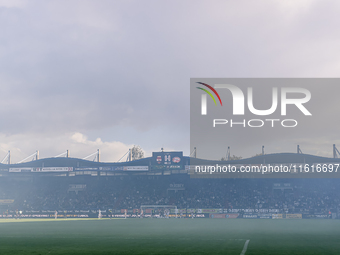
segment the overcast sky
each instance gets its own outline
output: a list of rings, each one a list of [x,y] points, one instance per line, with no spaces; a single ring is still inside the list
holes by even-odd
[[[189,155],[189,83],[191,77],[339,77],[340,60],[339,1],[286,0],[282,1],[196,1],[158,1],[105,1],[101,0],[33,1],[0,0],[0,161],[10,149],[13,162],[19,161],[39,149],[41,157],[52,157],[69,149],[72,157],[84,157],[100,149],[102,161],[116,161],[134,144],[140,145],[148,155],[162,147],[166,150],[183,150],[185,155]],[[312,146],[309,152],[313,154]]]

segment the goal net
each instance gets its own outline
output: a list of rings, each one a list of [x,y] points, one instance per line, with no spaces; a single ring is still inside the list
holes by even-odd
[[[170,215],[175,215],[176,219],[178,215],[179,210],[178,212],[177,206],[171,205],[141,205],[140,210],[141,208],[141,214],[146,215],[156,216],[165,217],[170,217]]]

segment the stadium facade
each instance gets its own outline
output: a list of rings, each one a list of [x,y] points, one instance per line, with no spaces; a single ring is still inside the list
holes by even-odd
[[[195,168],[192,166],[224,164],[240,167],[241,166],[257,165],[298,164],[297,166],[304,164],[311,166],[315,164],[340,164],[340,158],[329,158],[305,154],[291,153],[282,153],[262,155],[245,159],[224,161],[216,160],[207,160],[183,156],[183,152],[153,152],[153,156],[133,161],[108,163],[91,161],[77,158],[68,158],[63,157],[55,158],[46,158],[23,163],[11,164],[0,164],[0,168],[1,176],[9,176],[18,173],[25,175],[32,173],[36,173],[63,176],[88,175],[97,176],[104,176],[128,174],[149,175],[189,174],[189,170]]]
[[[57,211],[58,217],[98,217],[99,213],[101,217],[163,217],[166,211],[174,217],[249,218],[311,218],[328,219],[337,218],[340,213],[340,180],[336,178],[331,179],[325,178],[318,179],[319,175],[314,175],[310,179],[302,178],[277,178],[275,174],[266,179],[254,179],[252,175],[245,175],[239,178],[192,178],[195,167],[205,165],[229,164],[239,169],[246,166],[277,165],[286,165],[309,166],[339,164],[340,158],[328,158],[302,154],[284,153],[263,155],[247,159],[224,161],[205,160],[183,156],[183,152],[154,152],[152,157],[127,162],[115,163],[96,162],[74,158],[48,158],[17,164],[0,164],[0,217],[41,217],[53,218]],[[304,173],[307,178],[309,173]]]

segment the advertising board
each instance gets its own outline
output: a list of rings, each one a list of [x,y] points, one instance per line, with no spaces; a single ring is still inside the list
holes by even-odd
[[[272,214],[272,219],[283,219],[283,214]]]
[[[302,214],[286,214],[286,219],[302,219]]]

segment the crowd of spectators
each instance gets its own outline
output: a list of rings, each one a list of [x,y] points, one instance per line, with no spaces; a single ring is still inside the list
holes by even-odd
[[[169,176],[132,176],[110,177],[79,177],[75,178],[61,177],[39,177],[19,179],[0,178],[0,209],[39,210],[75,210],[118,209],[136,209],[143,205],[175,205],[179,208],[191,208],[254,209],[277,209],[282,212],[293,213],[317,213],[340,212],[340,180],[336,179],[212,179],[193,179],[186,175],[173,175]],[[7,200],[15,200],[10,202]]]

